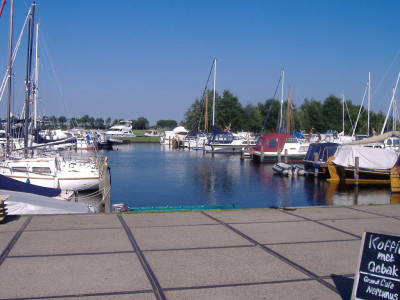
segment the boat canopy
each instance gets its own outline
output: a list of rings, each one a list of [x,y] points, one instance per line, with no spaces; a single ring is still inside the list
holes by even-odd
[[[213,126],[213,130],[209,140],[210,143],[231,144],[234,139],[234,138],[233,134],[229,131],[223,131],[219,130],[214,127]]]
[[[310,144],[310,145],[304,159],[304,161],[314,161],[314,154],[318,152],[318,160],[321,161],[326,162],[328,158],[329,157],[334,156],[335,153],[339,145],[340,144],[336,143],[327,142],[325,143],[314,143]]]
[[[334,164],[339,165],[345,167],[355,167],[355,158],[359,156],[359,167],[366,169],[390,169],[395,165],[398,158],[399,153],[392,149],[373,148],[369,147],[364,147],[351,145],[347,145],[338,149],[338,150],[333,161]]]
[[[282,150],[287,140],[291,143],[292,140],[297,142],[297,139],[293,136],[289,134],[285,133],[271,133],[269,134],[265,134],[260,136],[255,147],[253,148],[257,151],[260,151],[262,145],[264,153],[265,152],[277,152],[279,148],[280,149]]]

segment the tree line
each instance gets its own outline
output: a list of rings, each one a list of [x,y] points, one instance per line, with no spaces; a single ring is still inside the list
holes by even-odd
[[[352,134],[354,129],[354,134],[367,134],[368,113],[366,109],[360,105],[354,105],[350,99],[343,101],[339,98],[333,95],[329,95],[325,100],[319,100],[306,98],[298,108],[294,103],[287,100],[282,104],[283,125],[283,129],[287,131],[324,132],[330,130],[343,131],[343,118],[346,135]],[[279,122],[281,107],[280,101],[273,99],[267,99],[264,103],[260,102],[255,105],[250,103],[245,106],[242,105],[237,97],[232,94],[229,90],[225,90],[221,96],[216,93],[215,110],[215,126],[221,130],[227,128],[238,131],[247,131],[259,133],[276,132],[280,130],[279,126]],[[207,91],[207,96],[202,99],[196,99],[186,111],[182,124],[189,130],[205,130],[208,124],[208,131],[211,131],[212,117],[212,101],[207,101],[204,99],[212,99],[212,91]],[[370,111],[370,135],[373,131],[380,132],[386,117],[382,112],[377,113]],[[207,113],[205,108],[207,105]],[[357,118],[358,122],[356,127]]]
[[[350,99],[343,101],[334,95],[330,95],[322,101],[307,98],[298,106],[292,102],[285,100],[282,106],[283,124],[283,129],[287,131],[324,132],[330,130],[343,131],[343,118],[344,122],[345,134],[361,134],[367,134],[368,114],[367,110],[359,105],[354,105]],[[225,90],[222,95],[216,94],[214,126],[221,130],[228,128],[235,131],[248,131],[258,133],[276,132],[280,130],[279,123],[281,104],[279,100],[273,99],[267,99],[254,105],[250,103],[244,106],[240,102],[229,90]],[[183,120],[178,124],[190,130],[211,132],[213,114],[212,109],[212,102],[213,90],[207,90],[207,96],[200,99],[195,99],[186,111]],[[85,115],[80,118],[67,118],[63,116],[58,117],[52,116],[42,118],[42,128],[56,127],[65,128],[78,126],[87,129],[107,129],[118,123],[122,119],[96,118]],[[370,135],[373,131],[380,132],[386,117],[382,112],[377,113],[370,111]],[[133,129],[141,130],[150,128],[149,121],[144,117],[131,120]],[[177,126],[178,122],[174,120],[158,120],[152,127],[170,129]],[[357,118],[358,122],[356,127]]]
[[[114,119],[111,123],[111,118],[109,117],[105,119],[101,118],[96,118],[85,115],[80,118],[74,118],[76,117],[69,118],[62,116],[57,117],[55,116],[45,116],[41,118],[40,122],[42,128],[61,128],[65,129],[69,127],[70,128],[80,127],[86,129],[100,129],[105,130],[117,124],[117,123],[123,119]],[[144,130],[150,128],[149,121],[144,117],[140,117],[135,120],[130,120],[132,123],[132,128],[138,130]],[[177,122],[174,120],[160,120],[152,127],[163,128],[172,128],[177,126]]]

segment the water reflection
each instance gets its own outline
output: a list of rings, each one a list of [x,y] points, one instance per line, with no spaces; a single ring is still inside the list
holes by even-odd
[[[322,205],[346,205],[380,203],[399,203],[400,196],[390,193],[389,187],[358,188],[335,185],[324,180],[302,177],[284,177],[274,174],[271,164],[254,164],[249,160],[241,161],[238,155],[229,155],[219,154],[214,156],[198,151],[183,149],[175,149],[157,144],[131,144],[118,146],[116,150],[104,153],[109,157],[109,165],[111,166],[112,182],[111,203],[123,202],[129,206],[200,205],[222,205],[235,204],[242,208],[311,206]]]

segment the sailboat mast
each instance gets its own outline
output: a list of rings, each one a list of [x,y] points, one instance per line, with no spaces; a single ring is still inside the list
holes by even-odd
[[[6,145],[6,157],[9,157],[11,151],[10,150],[10,146],[11,124],[11,102],[12,82],[11,78],[12,74],[12,53],[13,25],[14,4],[14,0],[11,0],[10,5],[10,9],[9,42],[9,53],[8,74],[8,97],[7,112]]]
[[[212,122],[212,126],[216,125],[215,124],[215,109],[216,93],[216,75],[217,61],[215,57],[214,60],[214,74],[213,91],[213,109]]]
[[[205,132],[208,132],[208,90],[206,90],[205,99],[205,126],[204,128]]]
[[[387,123],[391,108],[393,104],[395,95],[397,88],[400,77],[400,72],[399,72],[395,87],[393,90],[392,98],[390,102],[389,108],[381,131],[381,134],[383,134]]]
[[[290,84],[289,86],[288,95],[287,112],[287,133],[290,133],[290,111],[291,107],[290,96]]]
[[[345,103],[344,94],[342,94],[342,131],[344,136],[345,132],[345,120],[344,122],[345,114]]]
[[[32,6],[31,15],[29,16],[28,27],[27,59],[26,72],[26,85],[25,108],[25,116],[24,139],[24,155],[26,159],[28,156],[28,140],[29,132],[28,134],[29,124],[29,104],[31,95],[32,85],[31,71],[32,61],[33,36],[34,26],[34,22],[35,2],[33,2],[31,8]]]
[[[286,71],[282,70],[282,79],[281,94],[281,98],[280,115],[279,132],[281,132],[283,125],[283,107],[284,91],[284,78],[285,72]]]
[[[371,72],[369,72],[368,87],[368,112],[367,129],[367,136],[371,135],[370,134],[370,102],[371,92],[370,94],[371,86]]]
[[[35,71],[34,90],[34,121],[33,126],[34,124],[34,129],[36,129],[37,123],[37,109],[38,95],[38,91],[39,71],[39,65],[38,46],[38,39],[39,27],[39,23],[37,23],[36,26],[36,31],[35,58]]]

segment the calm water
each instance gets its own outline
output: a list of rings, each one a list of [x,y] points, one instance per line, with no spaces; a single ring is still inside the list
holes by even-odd
[[[337,187],[324,180],[304,177],[284,177],[274,174],[271,164],[254,164],[249,160],[241,161],[239,155],[216,154],[215,156],[198,151],[183,149],[174,149],[158,144],[129,144],[117,146],[113,151],[101,151],[99,155],[108,156],[111,169],[112,181],[111,204],[123,202],[128,207],[179,205],[227,205],[234,204],[242,208],[260,208],[273,206],[278,207],[333,205],[344,205],[399,202],[391,194],[389,187],[371,188]]]

